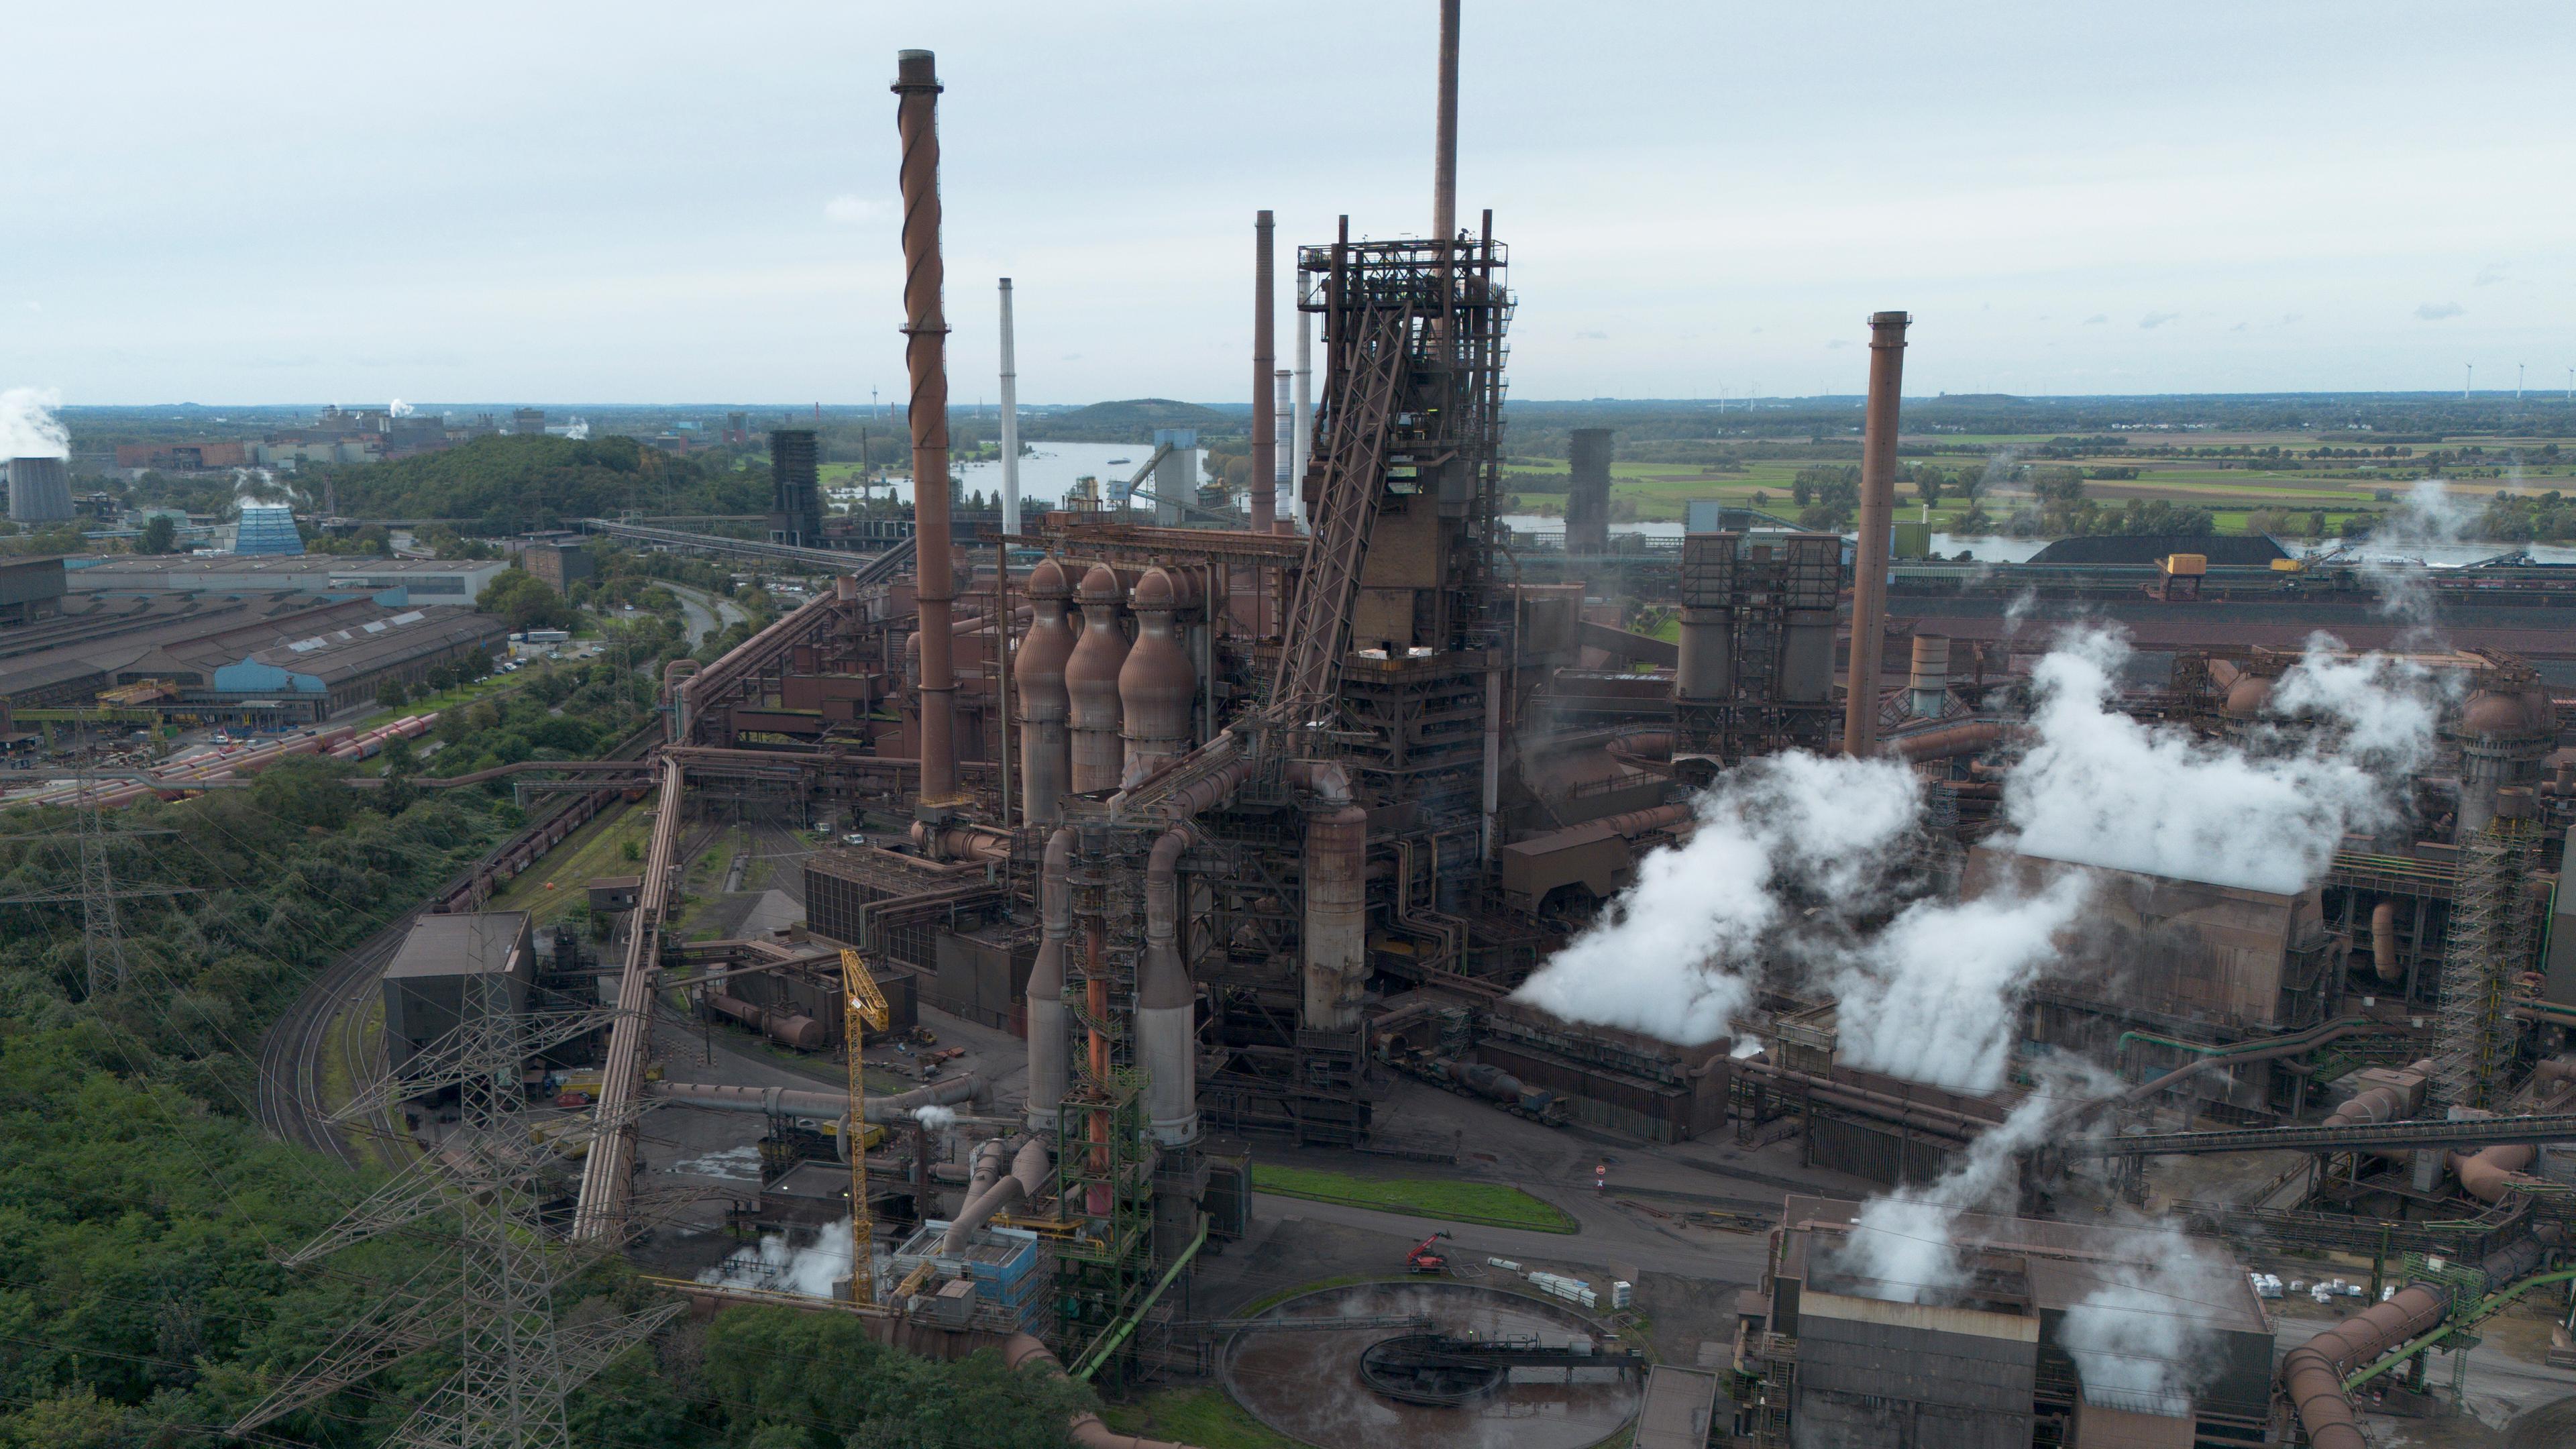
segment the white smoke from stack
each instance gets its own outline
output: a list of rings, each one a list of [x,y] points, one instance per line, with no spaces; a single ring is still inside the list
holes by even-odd
[[[404,418],[412,415],[415,410],[412,405],[399,398],[394,398],[390,403],[387,409],[388,416],[392,418]]]
[[[2017,1036],[2021,997],[2057,955],[2057,935],[2073,925],[2087,898],[2089,881],[2079,873],[2067,872],[2030,897],[1998,892],[1959,902],[1928,900],[1909,905],[1881,932],[1852,950],[1824,982],[1838,1001],[1836,1055],[1839,1062],[1961,1092],[1984,1094],[2003,1086]]]
[[[955,1125],[959,1116],[953,1108],[938,1104],[927,1104],[914,1109],[912,1116],[924,1131],[934,1133],[947,1131]]]
[[[1866,1281],[1854,1286],[1865,1295],[1890,1301],[1938,1304],[1954,1301],[1971,1280],[1971,1256],[1982,1245],[1972,1236],[1962,1237],[1961,1215],[2009,1213],[2015,1205],[2019,1157],[2046,1141],[2063,1111],[2118,1086],[2116,1080],[2085,1065],[2071,1062],[2045,1070],[2036,1089],[1998,1124],[1979,1135],[1939,1178],[1928,1184],[1903,1188],[1865,1202],[1848,1236],[1828,1260],[1831,1269]]]
[[[1749,762],[1729,772],[1697,800],[1698,829],[1684,844],[1652,852],[1639,862],[1637,880],[1600,918],[1531,976],[1513,997],[1569,1020],[1625,1028],[1687,1045],[1728,1036],[1751,1001],[1760,949],[1791,914],[1784,889],[1801,885],[1828,902],[1857,905],[1914,827],[1920,812],[1916,781],[1902,763],[1789,753]]]
[[[2420,625],[2432,624],[2437,602],[2419,566],[2408,559],[2419,550],[2455,545],[2475,539],[2482,530],[2484,505],[2465,504],[2453,497],[2443,479],[2423,479],[2412,486],[2396,511],[2380,519],[2364,546],[2368,555],[2358,567],[2365,580],[2378,596],[2378,613]]]
[[[2162,1225],[2140,1225],[2130,1233],[2118,1260],[2102,1265],[2110,1279],[2065,1311],[2056,1338],[2074,1362],[2086,1401],[2103,1406],[2172,1417],[2184,1417],[2220,1367],[2218,1344],[2206,1326],[2212,1307],[2246,1291],[2238,1270],[2183,1233]]]
[[[2432,748],[2434,717],[2420,671],[2378,655],[2343,664],[2328,656],[2322,638],[2275,688],[2281,708],[2315,710],[2341,724],[2261,754],[2231,743],[2205,743],[2180,730],[2140,722],[2112,708],[2128,644],[2113,634],[2092,630],[2065,637],[2032,671],[2040,702],[2032,721],[2037,742],[2004,782],[2003,812],[2010,831],[1997,845],[2053,860],[2279,893],[2294,893],[2321,879],[2343,834],[2384,826],[2398,816],[2397,789]]]
[[[69,457],[69,434],[55,415],[62,402],[59,391],[51,388],[19,387],[0,390],[0,461],[17,457]]]
[[[850,1276],[852,1221],[846,1217],[822,1230],[811,1245],[796,1248],[784,1234],[764,1234],[756,1245],[739,1249],[720,1263],[699,1273],[696,1281],[708,1285],[788,1293],[820,1299],[831,1298],[834,1283]]]

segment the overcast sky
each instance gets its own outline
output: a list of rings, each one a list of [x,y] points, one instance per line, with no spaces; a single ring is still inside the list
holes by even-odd
[[[1149,395],[1227,402],[1248,395],[1252,212],[1274,208],[1285,242],[1326,240],[1342,211],[1361,235],[1427,228],[1435,11],[1432,0],[708,3],[442,0],[400,7],[177,3],[11,5],[0,181],[0,386],[56,386],[67,403],[861,401],[902,391],[892,60],[900,47],[939,54],[953,397],[994,396],[994,278],[1016,278],[1022,398],[1071,402]],[[1524,399],[1859,392],[1869,311],[1914,312],[1907,391],[2101,392],[2399,389],[2513,385],[2564,389],[2576,357],[2576,193],[2564,86],[2576,57],[2576,6],[2530,3],[1734,4],[1465,0],[1460,215],[1492,206],[1518,296],[1511,388]]]

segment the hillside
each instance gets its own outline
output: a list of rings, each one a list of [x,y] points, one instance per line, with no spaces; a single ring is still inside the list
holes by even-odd
[[[1168,399],[1150,398],[1099,403],[1066,412],[1030,418],[1022,426],[1022,437],[1034,441],[1149,443],[1156,428],[1193,428],[1208,436],[1242,433],[1244,423],[1214,409]]]
[[[490,436],[441,452],[386,463],[333,469],[329,473],[342,512],[357,517],[456,520],[465,531],[494,534],[553,526],[573,517],[610,516],[629,508],[652,513],[756,513],[768,508],[770,489],[765,467],[720,472],[706,462],[651,453],[633,438],[611,437],[579,441],[555,437]],[[323,477],[318,471],[299,481],[307,497],[321,496]]]

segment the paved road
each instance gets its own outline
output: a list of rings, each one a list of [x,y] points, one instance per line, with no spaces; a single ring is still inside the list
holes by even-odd
[[[701,641],[723,626],[742,621],[748,616],[743,609],[729,600],[709,592],[665,582],[662,583],[679,599],[683,610],[687,637],[693,643]]]

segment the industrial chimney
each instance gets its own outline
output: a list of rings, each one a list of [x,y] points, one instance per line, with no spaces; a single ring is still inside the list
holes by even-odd
[[[1873,315],[1855,567],[1844,742],[1845,753],[1862,757],[1875,749],[1901,394],[1902,356],[1910,316],[1891,310]]]
[[[1253,370],[1254,390],[1249,443],[1250,530],[1256,533],[1273,533],[1275,524],[1275,431],[1273,390],[1274,338],[1273,213],[1262,209],[1256,217],[1256,263]]]
[[[919,803],[945,804],[958,795],[953,725],[954,664],[951,603],[954,597],[949,498],[949,451],[942,300],[936,99],[940,91],[932,51],[904,50],[898,56],[898,129],[901,147],[902,243],[906,268],[905,303],[916,539],[916,591],[921,646]]]
[[[1002,533],[1013,536],[1020,532],[1019,448],[1016,415],[1016,383],[1012,280],[1006,277],[999,279],[1000,414],[999,419],[1002,460]]]

